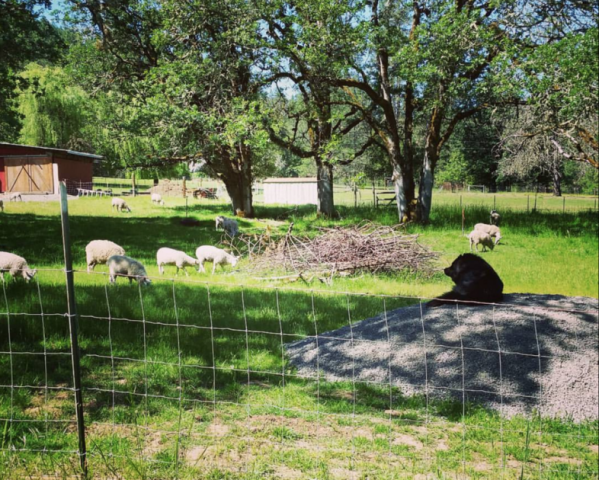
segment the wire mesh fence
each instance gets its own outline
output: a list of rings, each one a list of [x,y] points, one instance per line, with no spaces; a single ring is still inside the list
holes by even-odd
[[[160,278],[147,288],[123,279],[111,286],[105,272],[75,272],[75,296],[78,302],[83,401],[89,475],[98,478],[402,478],[430,477],[543,478],[597,478],[596,368],[597,364],[597,304],[583,299],[509,297],[504,304],[471,306],[454,305],[428,310],[424,299],[295,289],[260,288]],[[72,362],[64,270],[40,270],[31,283],[3,281],[0,311],[0,422],[4,426],[0,450],[3,479],[42,475],[63,478],[80,473]]]

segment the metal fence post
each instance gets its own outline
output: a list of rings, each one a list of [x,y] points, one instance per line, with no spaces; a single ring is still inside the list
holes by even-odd
[[[67,290],[69,329],[70,327],[71,352],[76,413],[78,433],[80,463],[84,476],[87,477],[86,445],[81,384],[80,363],[80,353],[78,343],[78,320],[76,306],[74,287],[69,226],[66,182],[61,182],[60,186],[61,198],[61,220],[66,282]]]

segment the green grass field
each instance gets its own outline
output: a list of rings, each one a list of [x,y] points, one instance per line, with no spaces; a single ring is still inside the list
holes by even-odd
[[[597,478],[597,422],[576,423],[539,417],[505,419],[474,404],[449,401],[427,403],[422,397],[404,397],[399,389],[370,384],[332,383],[297,376],[286,362],[281,343],[340,327],[419,300],[405,297],[434,297],[452,286],[439,270],[469,248],[461,229],[461,211],[451,194],[437,196],[430,226],[408,226],[408,232],[420,234],[420,242],[439,253],[438,273],[430,277],[407,273],[377,276],[365,274],[335,280],[331,287],[320,283],[283,285],[255,280],[242,260],[239,269],[172,280],[173,269],[147,289],[122,283],[108,287],[105,266],[96,267],[97,274],[85,274],[84,246],[92,239],[108,238],[125,247],[128,254],[145,262],[150,276],[159,277],[154,252],[163,245],[193,253],[199,244],[218,244],[222,235],[214,230],[214,216],[229,213],[225,203],[190,199],[187,215],[200,221],[200,227],[182,227],[178,220],[186,215],[183,199],[167,198],[166,208],[152,206],[147,195],[130,199],[132,214],[111,213],[109,199],[84,198],[69,202],[78,309],[90,473],[93,478],[187,479],[332,478]],[[9,203],[0,218],[0,249],[23,255],[39,272],[33,284],[6,282],[0,302],[0,420],[2,427],[0,478],[38,478],[44,474],[68,479],[78,470],[71,373],[58,203]],[[502,243],[492,252],[483,254],[504,280],[506,292],[552,293],[598,297],[598,219],[591,198],[579,212],[527,213],[525,209],[503,207]],[[257,207],[257,220],[239,219],[241,231],[259,233],[269,224],[283,234],[292,220],[297,234],[316,235],[317,227],[335,224],[315,217],[314,208]],[[394,209],[340,207],[341,222],[348,225],[367,219],[390,226],[397,220]],[[481,203],[466,207],[466,227],[488,219],[488,205]]]

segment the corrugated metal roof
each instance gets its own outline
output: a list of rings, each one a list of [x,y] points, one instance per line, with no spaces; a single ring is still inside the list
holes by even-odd
[[[277,178],[276,177],[272,178],[264,179],[263,183],[316,183],[318,178],[314,177],[281,177]]]
[[[94,159],[98,159],[98,160],[103,158],[102,156],[88,153],[74,151],[70,150],[46,147],[33,146],[27,145],[7,143],[5,142],[0,142],[0,149],[2,146],[15,147],[19,147],[32,149],[36,149],[41,151],[45,151],[65,153],[72,155],[85,157]]]

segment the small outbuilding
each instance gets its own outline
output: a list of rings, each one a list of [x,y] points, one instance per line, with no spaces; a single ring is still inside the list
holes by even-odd
[[[295,178],[270,178],[263,181],[264,197],[264,204],[271,204],[298,205],[309,204],[318,205],[317,178],[313,177],[297,177]]]
[[[92,189],[93,173],[93,165],[101,160],[101,156],[92,154],[61,149],[13,144],[0,142],[0,193],[18,192],[22,194],[59,194],[59,181],[66,181],[68,193],[76,195],[76,188]]]

